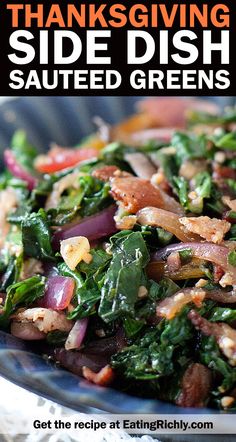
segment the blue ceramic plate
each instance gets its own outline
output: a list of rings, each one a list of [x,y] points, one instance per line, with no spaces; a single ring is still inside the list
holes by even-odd
[[[125,413],[170,413],[182,414],[196,411],[182,408],[156,400],[150,400],[134,397],[109,388],[98,387],[48,362],[47,359],[33,352],[32,344],[19,340],[8,334],[0,331],[0,375],[22,387],[57,402],[81,412],[103,411]],[[45,150],[51,140],[63,145],[72,145],[78,142],[81,137],[93,132],[92,117],[98,115],[111,123],[117,122],[132,112],[134,108],[136,97],[39,97],[14,99],[2,104],[0,108],[0,150],[6,147],[9,142],[12,132],[17,128],[25,128],[32,142],[41,150]],[[202,409],[197,411],[202,414],[216,412],[216,410]]]

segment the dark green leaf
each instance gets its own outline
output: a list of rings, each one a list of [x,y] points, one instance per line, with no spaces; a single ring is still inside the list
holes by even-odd
[[[22,268],[23,262],[23,257],[21,253],[19,256],[11,256],[8,263],[6,270],[1,279],[1,283],[0,288],[1,291],[5,292],[8,287],[12,284],[16,283],[19,279]]]
[[[231,132],[227,133],[223,133],[223,134],[219,136],[211,137],[212,141],[214,142],[215,146],[221,149],[230,150],[236,150],[236,132]]]
[[[57,267],[58,270],[60,275],[64,276],[71,277],[75,280],[77,287],[78,288],[82,287],[83,283],[84,285],[84,280],[81,274],[76,270],[72,271],[64,262],[60,263],[59,263]]]
[[[81,203],[81,207],[79,212],[82,217],[89,216],[94,214],[108,206],[111,202],[111,198],[109,193],[110,189],[109,183],[105,183],[101,181],[90,176],[80,177],[80,185],[83,192],[83,197]]]
[[[29,170],[32,171],[34,170],[33,166],[33,162],[37,155],[37,150],[28,142],[26,133],[22,130],[19,130],[14,133],[11,143],[12,149],[17,159],[20,163],[21,164]]]
[[[78,304],[72,312],[67,315],[68,319],[80,319],[91,315],[96,313],[95,307],[96,303],[100,300],[101,296],[100,290],[97,285],[92,278],[88,278],[81,287],[78,287],[76,292],[77,300]]]
[[[92,249],[91,248],[90,253],[92,255],[92,259],[90,263],[88,264],[83,261],[78,265],[78,268],[81,272],[86,274],[86,277],[90,277],[93,276],[95,280],[99,274],[101,274],[108,265],[111,260],[112,256],[107,253],[102,249]]]
[[[45,287],[45,278],[41,276],[33,276],[33,277],[9,286],[7,290],[7,294],[3,309],[0,316],[0,326],[7,326],[10,315],[19,307],[23,305],[24,307],[32,304],[36,300],[44,295]]]
[[[183,177],[173,177],[173,181],[175,190],[177,194],[181,205],[187,210],[188,210],[189,203],[188,196],[189,190],[189,186],[187,180]]]
[[[176,158],[174,154],[172,154],[166,153],[165,149],[161,149],[156,152],[152,152],[150,155],[151,158],[154,163],[155,164],[162,169],[166,178],[171,185],[173,184],[173,177],[177,175],[178,173],[178,167],[176,163]]]
[[[163,321],[155,329],[147,331],[142,338],[135,340],[134,344],[125,348],[111,358],[111,362],[112,366],[124,375],[129,378],[144,380],[158,379],[161,376],[168,376],[173,373],[182,365],[186,363],[187,351],[191,351],[191,347],[187,342],[191,340],[193,336],[193,328],[187,317],[187,310],[185,309],[176,319],[169,321]]]
[[[100,158],[105,164],[110,165],[115,165],[123,170],[132,171],[130,167],[126,161],[125,162],[124,157],[125,153],[130,153],[135,152],[135,149],[118,142],[115,142],[108,145],[103,149],[101,150],[100,154]]]
[[[43,260],[48,259],[54,259],[51,244],[51,235],[46,215],[43,209],[40,209],[38,213],[33,213],[26,218],[22,222],[22,239],[24,252],[26,256],[32,257]]]
[[[142,329],[144,326],[145,322],[143,321],[127,317],[127,318],[124,319],[123,324],[126,336],[128,337],[126,338],[132,338],[138,334]]]
[[[184,250],[179,251],[179,255],[181,260],[181,264],[183,265],[186,264],[191,261],[193,253],[192,249],[191,248],[187,248]]]
[[[134,314],[134,306],[138,298],[138,291],[142,281],[143,275],[143,269],[146,265],[149,259],[149,255],[146,245],[140,232],[128,232],[124,231],[114,235],[111,239],[111,250],[113,254],[111,263],[106,273],[104,283],[101,291],[102,295],[99,310],[99,315],[105,322],[109,322],[117,318],[126,314],[132,317]]]
[[[221,353],[214,337],[212,336],[208,337],[204,336],[202,338],[200,350],[200,359],[202,363],[206,365],[211,369],[216,372],[221,374],[223,379],[222,383],[218,388],[218,392],[222,393],[228,390],[234,386],[236,381],[236,368],[232,368],[226,361]]]
[[[236,252],[233,250],[229,252],[227,258],[228,263],[233,266],[236,267]]]
[[[187,133],[176,132],[173,136],[171,142],[171,146],[176,147],[176,157],[179,167],[185,160],[189,160],[199,158],[205,158],[208,156],[207,149],[207,140],[205,135],[186,134]]]
[[[223,125],[231,123],[236,122],[236,112],[235,108],[231,107],[233,108],[227,108],[222,115],[208,113],[206,112],[193,110],[188,112],[188,122],[191,124],[202,124],[211,125],[209,124],[218,125]]]
[[[207,318],[212,322],[229,322],[229,323],[236,320],[236,309],[232,309],[227,307],[214,307],[211,311],[210,316]]]

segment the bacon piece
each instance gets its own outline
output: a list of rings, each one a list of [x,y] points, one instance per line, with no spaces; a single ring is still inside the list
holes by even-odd
[[[164,317],[169,320],[174,318],[181,310],[186,304],[193,302],[197,307],[201,307],[203,299],[204,301],[206,294],[205,290],[194,288],[190,288],[186,289],[182,289],[173,295],[164,299],[157,306],[156,311],[156,315],[159,316]]]
[[[223,276],[225,272],[224,271],[221,266],[217,265],[213,265],[213,279],[214,283],[219,283],[219,282]]]
[[[210,218],[207,216],[200,216],[198,217],[186,217],[180,218],[180,222],[185,228],[188,232],[192,232],[199,235],[203,238],[210,242],[217,243],[221,243],[225,235],[229,230],[231,226],[229,222],[215,218]]]
[[[129,213],[134,214],[139,210],[145,207],[150,206],[161,208],[179,214],[183,214],[183,211],[180,205],[171,197],[164,192],[159,188],[151,184],[150,181],[135,177],[129,177],[125,178],[121,177],[118,177],[111,180],[111,194],[114,199],[121,202],[122,205]]]
[[[182,379],[181,387],[181,391],[176,401],[176,404],[183,407],[203,407],[208,396],[211,386],[212,380],[212,376],[211,372],[208,368],[203,365],[199,363],[193,363],[186,370]]]
[[[104,182],[109,181],[109,179],[114,177],[114,173],[120,170],[117,166],[113,165],[109,165],[96,169],[92,172],[92,176]]]
[[[229,364],[236,367],[236,330],[231,327],[227,324],[223,323],[212,323],[207,320],[201,316],[195,310],[191,310],[188,315],[188,317],[191,321],[197,330],[200,330],[204,335],[209,336],[214,336],[222,352],[229,360]]]
[[[83,367],[82,372],[84,377],[89,381],[101,386],[106,386],[111,384],[114,378],[114,372],[110,366],[111,365],[107,365],[101,369],[98,373],[96,373],[89,368],[87,367]]]
[[[222,178],[227,178],[236,179],[236,170],[230,167],[226,166],[219,165],[219,164],[215,162],[214,161],[212,165],[213,171],[213,176],[212,174],[213,179],[217,181],[218,180]]]

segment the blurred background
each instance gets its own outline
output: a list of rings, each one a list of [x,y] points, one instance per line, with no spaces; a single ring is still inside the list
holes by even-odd
[[[53,141],[61,145],[66,146],[74,145],[79,142],[81,137],[87,136],[93,132],[95,128],[93,121],[93,116],[100,116],[108,123],[112,124],[117,123],[135,111],[135,103],[143,98],[140,97],[122,97],[124,96],[114,97],[97,96],[89,97],[75,97],[58,96],[54,97],[28,97],[12,98],[0,97],[0,151],[8,146],[13,132],[18,128],[25,129],[31,142],[41,151],[48,148],[49,143]],[[222,107],[236,104],[236,97],[200,97],[203,98],[213,100]]]

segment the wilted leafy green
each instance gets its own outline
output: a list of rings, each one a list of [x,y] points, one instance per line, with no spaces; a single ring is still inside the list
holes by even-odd
[[[236,252],[233,250],[229,252],[227,258],[228,263],[233,266],[235,267],[236,265]]]
[[[15,156],[22,166],[23,166],[30,171],[34,170],[33,169],[33,162],[37,155],[37,150],[31,145],[27,139],[27,136],[24,130],[19,130],[15,132],[11,141],[12,151],[14,152]]]
[[[83,196],[81,204],[80,215],[84,217],[85,216],[89,216],[94,214],[106,207],[111,203],[111,198],[109,194],[110,187],[108,183],[105,183],[97,179],[90,176],[85,176],[80,178],[80,185],[83,190]]]
[[[207,319],[210,320],[212,322],[232,322],[236,320],[236,309],[232,309],[228,307],[215,307],[211,310],[209,318]]]
[[[5,243],[0,252],[0,269],[1,277],[0,290],[5,292],[7,287],[12,284],[18,282],[22,268],[23,263],[22,248],[22,242],[21,231],[15,228],[11,228],[5,239]]]
[[[108,183],[105,183],[89,175],[86,175],[78,177],[78,188],[76,189],[71,187],[67,189],[61,197],[59,202],[56,208],[50,209],[47,212],[48,217],[52,225],[63,225],[72,221],[76,215],[83,217],[89,216],[94,214],[108,206],[112,201],[109,193],[110,187]]]
[[[70,319],[80,319],[91,315],[96,313],[95,305],[101,299],[101,294],[100,290],[98,286],[92,277],[87,278],[83,285],[76,290],[77,304],[78,304],[72,312],[66,316]]]
[[[139,288],[142,284],[143,274],[143,270],[149,259],[148,251],[144,240],[140,232],[134,232],[124,231],[114,235],[111,239],[112,260],[106,274],[101,292],[102,296],[99,308],[99,315],[105,322],[109,322],[119,317],[127,314],[133,317],[134,313],[134,305],[138,298],[138,292]]]
[[[202,363],[206,365],[211,369],[218,373],[222,375],[221,383],[218,388],[218,392],[222,393],[228,390],[233,387],[236,381],[236,368],[234,368],[229,365],[220,351],[215,339],[213,336],[208,337],[204,336],[202,338],[200,350],[200,359]]]
[[[222,134],[221,134],[209,137],[213,142],[215,146],[221,149],[230,150],[236,150],[236,132],[228,132],[222,131]]]
[[[57,267],[59,274],[63,276],[72,277],[75,281],[78,288],[82,286],[84,282],[84,280],[81,274],[81,273],[76,270],[72,270],[63,262],[61,263],[59,263]]]
[[[195,200],[194,205],[189,196],[190,189],[188,181],[183,177],[173,177],[173,181],[175,189],[180,201],[181,205],[187,210],[193,213],[201,214],[204,208],[204,200],[207,199],[207,200],[211,197],[212,185],[212,179],[209,173],[206,171],[204,172],[199,172],[192,180],[192,187],[194,190],[198,201],[197,205]]]
[[[180,367],[187,358],[187,354],[186,349],[189,353],[191,346],[187,347],[188,343],[193,337],[193,328],[187,317],[187,309],[184,309],[179,316],[171,321],[162,321],[157,327],[147,331],[142,338],[134,341],[133,345],[125,348],[112,357],[111,363],[113,367],[122,372],[126,377],[143,380],[157,379],[161,376],[168,376],[175,372],[176,368]]]
[[[115,165],[123,170],[131,171],[130,167],[126,161],[125,162],[124,157],[125,153],[130,153],[135,152],[135,149],[118,142],[114,142],[110,144],[109,144],[103,149],[101,150],[100,154],[100,158],[105,164],[110,165]]]
[[[90,263],[88,264],[83,261],[79,262],[78,269],[88,277],[92,277],[92,275],[95,280],[99,280],[99,275],[101,275],[109,263],[112,257],[112,256],[107,253],[102,249],[91,249],[90,252],[92,259]]]
[[[1,279],[0,290],[4,292],[5,292],[9,285],[16,283],[19,280],[20,274],[22,267],[23,261],[23,257],[21,253],[19,256],[11,256],[8,263],[7,267]]]
[[[96,313],[95,306],[101,297],[101,286],[105,275],[106,269],[111,259],[111,256],[101,249],[91,249],[90,252],[93,258],[90,264],[83,262],[80,263],[74,272],[68,269],[64,263],[58,265],[59,271],[62,275],[74,277],[77,282],[77,287],[74,299],[75,309],[67,316],[71,319],[78,319],[89,316]]]
[[[181,177],[173,177],[173,181],[175,190],[177,194],[181,205],[187,210],[189,209],[189,201],[188,197],[189,189],[188,181],[183,177],[179,176]]]
[[[171,185],[173,184],[173,177],[178,174],[178,166],[177,166],[175,154],[172,154],[166,153],[165,149],[161,149],[159,150],[151,153],[150,156],[153,162],[158,165],[162,169],[164,173],[166,178]]]
[[[186,160],[201,158],[208,158],[207,144],[207,140],[205,135],[186,134],[187,133],[176,132],[173,136],[171,141],[171,145],[176,148],[176,159],[179,166]]]
[[[208,113],[202,111],[192,110],[188,112],[188,122],[191,124],[204,124],[209,125],[211,124],[216,125],[214,124],[221,125],[226,125],[230,123],[236,122],[236,109],[232,107],[233,108],[227,108],[224,112],[224,113],[220,115]]]
[[[145,241],[150,248],[162,247],[169,244],[173,238],[173,234],[161,228],[157,227],[152,227],[147,225],[143,226],[136,224],[133,229],[135,231],[141,231],[142,234]]]
[[[45,289],[45,278],[41,276],[34,276],[30,278],[17,283],[12,285],[7,288],[7,294],[3,309],[0,316],[0,326],[7,326],[10,315],[19,307],[22,306],[28,306],[32,304],[36,300],[43,296]]]
[[[26,218],[22,221],[22,238],[24,254],[29,257],[33,257],[37,259],[43,259],[41,260],[49,259],[49,260],[53,259],[53,253],[51,245],[51,235],[46,215],[43,209],[40,209],[38,213],[32,213]]]

